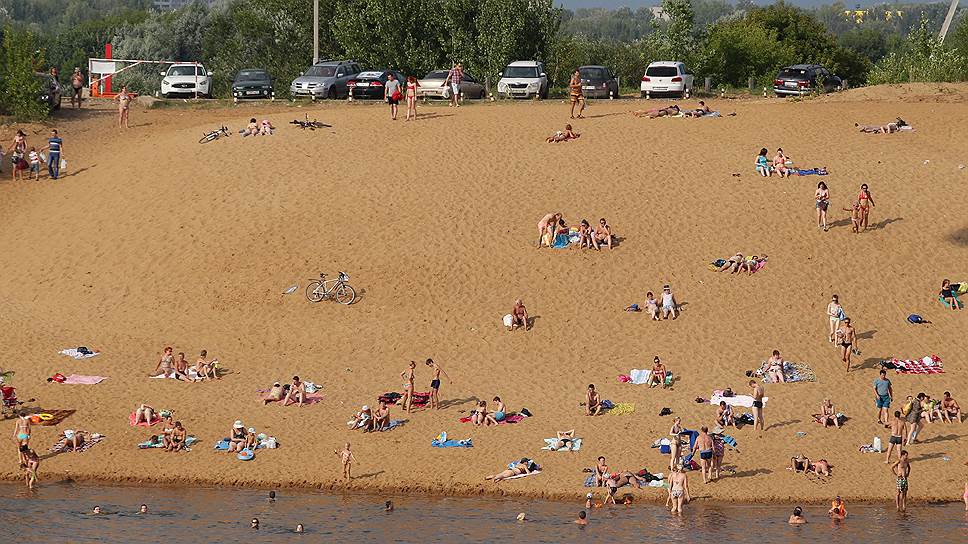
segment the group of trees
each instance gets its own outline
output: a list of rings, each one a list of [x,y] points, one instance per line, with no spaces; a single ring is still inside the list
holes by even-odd
[[[805,62],[821,64],[854,83],[968,79],[968,22],[956,23],[946,45],[933,38],[944,16],[946,4],[882,6],[856,17],[840,3],[805,11],[782,1],[758,8],[751,0],[663,0],[661,9],[565,10],[555,7],[556,0],[320,0],[320,55],[324,58],[353,58],[370,67],[392,67],[416,76],[460,60],[470,72],[492,81],[507,61],[522,59],[544,60],[552,85],[563,86],[574,67],[585,64],[609,65],[627,84],[635,84],[652,60],[671,59],[684,60],[698,78],[711,77],[716,85],[745,86],[750,77],[764,85],[782,65]],[[0,22],[5,28],[0,64],[1,105],[11,112],[10,101],[27,70],[45,71],[42,58],[67,74],[76,66],[84,68],[88,57],[102,56],[104,44],[111,41],[116,57],[164,60],[198,60],[217,73],[216,92],[224,92],[232,75],[242,67],[265,67],[281,82],[276,91],[285,95],[287,82],[304,70],[312,55],[312,2],[308,0],[224,0],[192,3],[173,12],[149,11],[151,0],[0,0]],[[160,79],[155,68],[146,67],[117,77],[139,92],[154,92]],[[13,78],[10,69],[23,71]]]

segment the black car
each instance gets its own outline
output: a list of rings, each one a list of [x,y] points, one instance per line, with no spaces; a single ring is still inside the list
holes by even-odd
[[[264,69],[243,69],[238,72],[235,77],[232,84],[232,96],[239,99],[246,98],[269,98],[273,96],[273,84],[274,80],[270,74]]]
[[[357,74],[347,81],[347,88],[352,91],[352,96],[356,99],[369,99],[384,100],[385,86],[389,74],[393,74],[396,79],[400,82],[400,89],[401,95],[405,94],[405,79],[402,74],[394,70],[381,70],[377,71],[364,71]]]
[[[40,87],[38,92],[37,99],[40,103],[45,104],[51,110],[59,110],[61,106],[62,88],[58,81],[49,74],[45,73],[36,73],[35,76],[39,82]]]
[[[611,72],[609,68],[602,66],[583,66],[578,69],[581,80],[583,95],[590,98],[607,98],[610,96],[619,97],[619,81],[617,76]]]
[[[780,70],[774,81],[774,92],[778,97],[795,95],[800,96],[812,93],[818,88],[818,81],[822,81],[823,92],[832,92],[841,88],[842,84],[841,78],[832,74],[820,65],[812,65],[802,64],[786,67]]]

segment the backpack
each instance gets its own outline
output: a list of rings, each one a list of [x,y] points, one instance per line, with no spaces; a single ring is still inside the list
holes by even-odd
[[[924,323],[924,320],[920,315],[916,314],[912,314],[907,317],[907,321],[910,323],[915,324],[919,324]]]

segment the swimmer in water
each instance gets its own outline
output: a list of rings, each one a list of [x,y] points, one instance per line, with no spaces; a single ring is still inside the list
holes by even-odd
[[[258,518],[252,518],[250,525],[250,528],[253,529],[258,530],[259,528],[259,522]]]
[[[142,514],[147,514],[148,512],[148,506],[145,504],[141,504],[139,509],[139,513]]]
[[[801,507],[797,506],[794,510],[788,521],[789,524],[794,525],[799,525],[804,524],[808,521],[803,517]]]
[[[387,500],[385,504],[385,511],[387,512],[391,512],[394,510],[394,506],[392,502],[393,501]]]
[[[295,532],[298,533],[302,533],[304,532],[304,528],[303,524],[300,523],[296,525]]]
[[[93,508],[92,514],[95,515],[100,515],[102,512],[101,506],[97,505]]]
[[[268,497],[267,502],[271,502],[269,503],[275,502],[276,496],[276,494],[274,490],[270,490],[268,494]]]
[[[576,524],[583,526],[587,525],[586,513],[584,510],[579,512],[578,517],[574,522]]]

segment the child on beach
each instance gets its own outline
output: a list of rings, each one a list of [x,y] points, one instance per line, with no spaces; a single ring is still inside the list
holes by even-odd
[[[26,444],[20,447],[20,452],[24,460],[21,464],[21,468],[23,468],[25,473],[25,482],[28,488],[29,489],[33,489],[38,479],[37,474],[40,463],[40,457],[31,449]]]
[[[344,478],[347,480],[351,480],[351,466],[355,459],[354,455],[350,450],[351,444],[347,442],[342,451],[338,450],[334,450],[334,452],[340,459],[342,465]]]
[[[859,233],[859,228],[861,221],[861,213],[860,204],[856,201],[854,201],[850,204],[851,208],[844,208],[843,211],[851,212],[851,216],[852,230],[855,233]]]
[[[564,131],[559,131],[545,139],[547,143],[554,143],[567,141],[576,139],[580,137],[580,134],[575,132],[570,124],[566,124]]]
[[[248,136],[255,136],[259,134],[260,128],[256,118],[250,118],[249,122],[245,129],[242,130],[243,137]]]
[[[34,180],[39,180],[40,168],[40,157],[35,148],[36,147],[31,147],[28,155],[30,167],[30,175]]]
[[[263,136],[267,136],[271,135],[275,127],[273,127],[268,119],[262,119],[261,125],[259,134]]]

